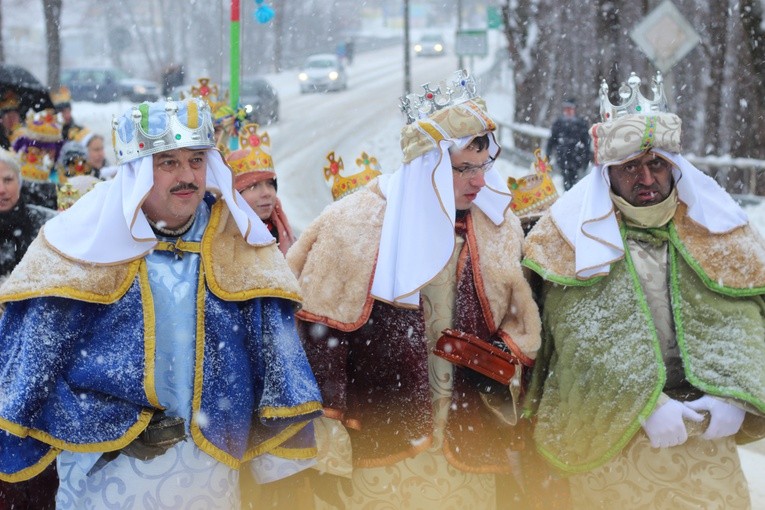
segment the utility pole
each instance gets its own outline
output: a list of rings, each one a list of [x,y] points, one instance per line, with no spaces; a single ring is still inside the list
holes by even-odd
[[[410,5],[409,0],[404,0],[403,4],[404,30],[404,91],[403,96],[406,96],[411,90],[411,72],[410,49],[410,21],[409,17]]]
[[[463,28],[463,19],[462,15],[463,11],[463,0],[457,0],[457,35],[461,32]],[[462,55],[459,55],[458,60],[458,69],[464,69],[464,60]]]

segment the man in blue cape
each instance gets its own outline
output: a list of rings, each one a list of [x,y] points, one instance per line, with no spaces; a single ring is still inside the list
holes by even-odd
[[[197,98],[181,102],[143,103],[113,121],[113,139],[120,168],[114,180],[99,184],[70,209],[48,222],[0,291],[0,301],[8,304],[0,328],[0,477],[11,482],[32,478],[56,458],[60,481],[56,505],[61,508],[101,508],[116,504],[121,508],[175,507],[230,508],[239,507],[238,469],[249,469],[260,483],[276,481],[312,465],[315,449],[311,419],[321,414],[320,394],[295,331],[293,313],[300,298],[297,284],[265,226],[234,189],[231,172],[215,148],[209,107]]]

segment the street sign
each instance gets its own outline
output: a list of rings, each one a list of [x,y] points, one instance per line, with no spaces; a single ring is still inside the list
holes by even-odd
[[[455,54],[460,57],[467,56],[475,56],[484,57],[488,55],[488,47],[487,34],[486,30],[461,30],[456,33],[455,44]]]
[[[670,0],[666,0],[645,17],[630,33],[631,38],[661,72],[666,73],[700,42],[700,37]]]
[[[487,29],[500,29],[503,25],[502,14],[499,6],[487,6]]]

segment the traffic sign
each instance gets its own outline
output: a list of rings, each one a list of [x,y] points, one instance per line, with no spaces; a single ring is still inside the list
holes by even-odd
[[[455,45],[455,54],[460,57],[467,56],[475,56],[484,57],[488,55],[488,43],[486,30],[460,30],[456,32]]]

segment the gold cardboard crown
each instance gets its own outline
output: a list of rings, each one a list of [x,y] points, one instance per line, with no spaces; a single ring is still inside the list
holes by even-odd
[[[214,121],[233,114],[233,110],[229,107],[229,95],[227,91],[222,95],[217,84],[212,83],[210,78],[203,77],[198,79],[199,85],[193,85],[190,89],[190,97],[203,99],[209,106]],[[185,93],[181,92],[180,99],[186,99]]]
[[[329,163],[323,170],[325,179],[328,181],[332,180],[331,193],[335,201],[352,193],[362,187],[381,174],[380,167],[377,158],[371,156],[364,152],[356,160],[356,165],[362,169],[362,171],[346,177],[340,174],[344,172],[344,164],[342,158],[336,159],[334,151],[329,153],[326,157]]]
[[[38,112],[29,111],[26,116],[26,121],[23,135],[30,139],[43,142],[57,142],[62,140],[62,126],[63,120],[60,115],[56,114],[54,110],[50,109]]]
[[[45,151],[38,147],[29,145],[19,155],[21,166],[21,174],[24,180],[31,181],[45,182],[49,180],[50,171],[53,166],[53,162]]]
[[[226,159],[234,172],[235,176],[250,172],[268,172],[275,173],[273,162],[271,155],[270,137],[268,132],[258,133],[258,124],[250,123],[242,126],[239,132],[239,149],[230,153]]]
[[[57,188],[57,207],[58,211],[62,211],[71,207],[81,196],[79,190],[69,183],[64,183]]]
[[[535,159],[531,166],[532,174],[517,179],[509,177],[507,183],[512,195],[511,207],[516,215],[523,216],[535,213],[540,213],[549,207],[559,196],[551,178],[552,168],[547,157],[541,157],[541,152],[539,148],[534,151]]]
[[[2,93],[2,97],[0,97],[0,110],[11,110],[15,109],[18,110],[20,106],[20,99],[16,93],[12,90],[8,89]]]
[[[68,88],[62,85],[57,91],[51,91],[50,96],[53,103],[55,106],[71,103],[71,94]]]

